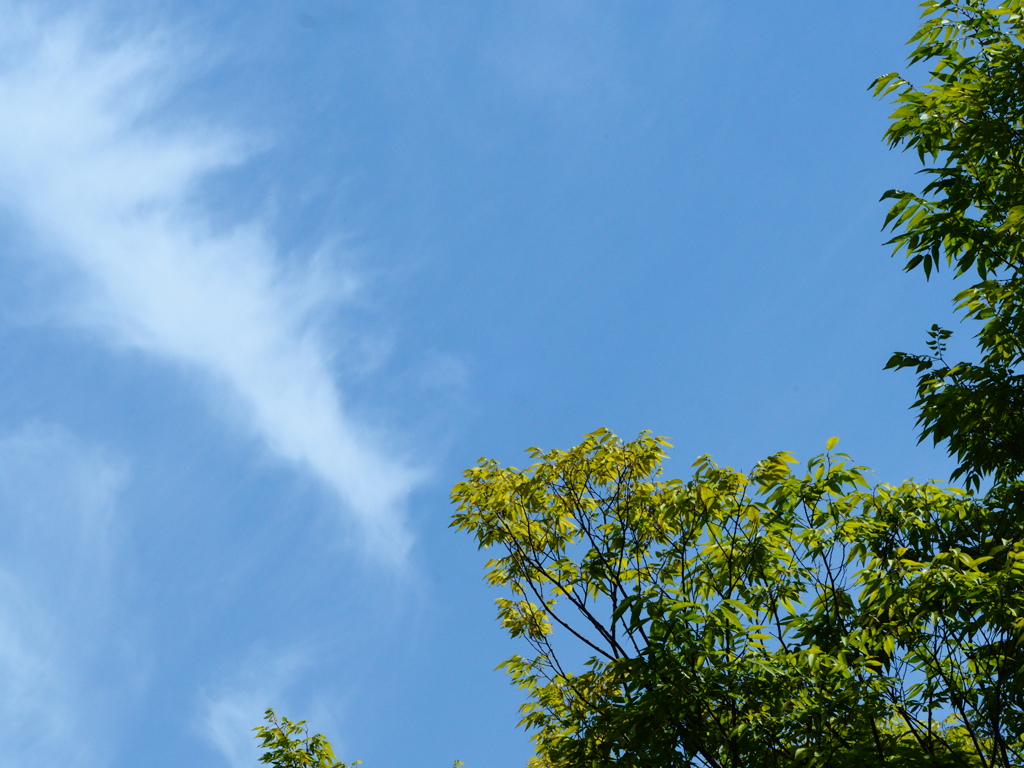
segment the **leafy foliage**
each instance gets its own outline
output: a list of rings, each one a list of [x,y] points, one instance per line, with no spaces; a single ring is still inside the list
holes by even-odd
[[[266,725],[255,728],[255,738],[261,742],[260,747],[266,751],[259,760],[276,768],[353,768],[362,762],[358,761],[348,764],[336,760],[331,743],[321,734],[310,736],[305,721],[293,722],[283,717],[278,717],[273,709],[267,709],[265,715]],[[452,768],[463,768],[464,762],[455,759]]]
[[[828,453],[811,461],[804,475],[793,474],[790,457],[781,453],[760,463],[748,476],[702,457],[690,482],[660,479],[666,441],[646,434],[627,444],[602,429],[568,451],[529,451],[536,463],[523,471],[482,460],[452,492],[459,508],[452,524],[504,553],[487,564],[490,584],[509,588],[513,597],[498,599],[500,617],[512,635],[525,638],[535,649],[533,658],[513,657],[503,665],[529,696],[522,723],[535,730],[539,764],[565,766],[857,766],[891,760],[904,765],[1011,765],[1024,757],[1015,647],[1021,632],[1024,545],[994,540],[1000,516],[957,491],[919,483],[868,488],[861,470],[841,454]],[[562,631],[591,656],[574,673],[566,663],[574,649],[553,642]]]
[[[346,764],[336,759],[331,745],[322,734],[310,736],[305,721],[293,722],[286,718],[277,716],[273,709],[268,709],[265,714],[265,719],[268,724],[256,727],[256,738],[261,742],[260,747],[267,751],[260,757],[260,762],[279,768],[351,768],[359,763]]]
[[[977,337],[980,361],[951,363],[945,359],[949,331],[933,326],[928,355],[894,354],[888,367],[915,368],[919,375],[916,404],[923,437],[946,443],[959,463],[954,478],[962,478],[968,488],[979,489],[983,478],[990,475],[997,483],[1013,481],[1024,472],[1024,382],[1019,371],[1024,355],[1024,314],[1022,310],[1024,223],[1024,21],[1022,0],[1000,1],[924,2],[925,21],[910,42],[915,46],[909,60],[929,65],[932,79],[920,89],[894,73],[876,80],[875,94],[894,96],[897,107],[886,135],[889,145],[915,151],[926,166],[922,171],[930,180],[919,193],[891,189],[883,198],[895,200],[885,222],[896,233],[890,243],[906,256],[906,270],[921,268],[927,277],[944,265],[953,268],[957,276],[975,272],[981,281],[956,295],[957,306],[964,316],[982,323]]]
[[[928,0],[909,60],[928,69],[928,81],[921,88],[894,73],[874,82],[875,95],[893,97],[897,107],[886,135],[889,145],[917,152],[927,181],[920,192],[889,190],[891,245],[927,277],[944,267],[979,280],[954,298],[962,317],[979,322],[976,362],[948,362],[949,331],[933,325],[925,354],[896,353],[887,366],[916,370],[919,436],[947,445],[967,492],[933,484],[867,485],[862,470],[829,446],[799,474],[786,453],[769,457],[747,475],[700,458],[689,481],[662,479],[666,442],[647,433],[628,443],[601,429],[568,451],[530,449],[533,464],[523,471],[483,459],[452,492],[458,508],[452,524],[501,553],[488,563],[488,580],[511,594],[498,600],[499,616],[510,633],[533,646],[532,657],[514,656],[503,665],[528,696],[521,723],[534,730],[538,766],[661,768],[676,766],[1018,766],[1024,763],[1024,596],[1024,479],[1024,0]]]

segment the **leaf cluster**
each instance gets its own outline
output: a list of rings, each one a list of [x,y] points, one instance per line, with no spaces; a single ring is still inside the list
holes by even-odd
[[[537,768],[623,766],[629,768],[901,765],[1011,768],[1024,764],[1024,514],[1024,6],[1024,0],[927,0],[909,60],[928,72],[921,87],[894,73],[875,80],[873,90],[897,104],[885,137],[890,146],[916,152],[926,180],[921,191],[889,190],[889,244],[927,278],[943,267],[978,279],[954,298],[961,316],[976,323],[978,358],[971,363],[948,360],[949,330],[932,326],[925,354],[895,353],[886,367],[916,370],[919,437],[947,445],[967,491],[933,484],[867,485],[863,470],[829,445],[799,473],[787,453],[770,456],[747,475],[701,457],[687,482],[661,477],[668,442],[645,433],[628,443],[601,429],[568,451],[530,449],[533,465],[522,471],[482,459],[454,489],[454,525],[499,553],[487,565],[487,579],[507,594],[498,600],[499,617],[511,635],[531,645],[531,656],[514,656],[502,665],[527,694],[522,723],[534,731]]]
[[[902,765],[977,766],[1018,764],[1023,756],[1017,650],[1024,599],[1019,597],[1021,544],[1000,537],[1000,516],[959,491],[926,484],[868,487],[862,470],[841,454],[825,453],[796,475],[788,454],[771,456],[746,475],[701,457],[689,482],[661,479],[666,442],[647,433],[628,443],[601,429],[568,451],[530,449],[535,463],[524,471],[483,460],[454,489],[454,527],[472,533],[482,547],[501,551],[487,566],[487,579],[511,594],[498,600],[499,616],[510,633],[533,646],[532,657],[514,656],[502,665],[528,696],[521,723],[534,730],[539,764],[555,766],[851,766],[895,761]],[[572,670],[573,644],[590,657]]]
[[[963,317],[981,323],[977,337],[979,361],[959,362],[946,360],[947,330],[933,326],[927,354],[896,353],[887,364],[892,368],[913,368],[919,374],[916,403],[922,438],[945,444],[959,462],[954,477],[976,491],[987,476],[997,483],[1010,482],[1024,474],[1024,382],[1019,371],[1024,357],[1024,314],[1021,307],[1024,230],[1024,4],[1019,0],[931,0],[923,4],[924,21],[912,40],[911,62],[928,67],[929,80],[920,88],[897,74],[885,75],[872,85],[877,96],[892,96],[897,107],[885,136],[890,146],[915,151],[928,181],[920,192],[891,190],[882,197],[894,201],[884,222],[895,234],[889,242],[906,257],[906,270],[922,269],[926,277],[946,265],[958,276],[975,273],[980,281],[957,294],[955,302]]]
[[[321,734],[310,735],[305,721],[292,722],[287,718],[277,716],[273,709],[267,709],[264,718],[267,724],[255,728],[255,737],[260,743],[260,748],[265,750],[259,761],[277,768],[351,768],[361,761],[347,764],[336,759],[330,742]]]

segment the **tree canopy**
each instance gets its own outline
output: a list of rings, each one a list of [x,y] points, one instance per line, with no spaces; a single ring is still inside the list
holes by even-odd
[[[336,760],[331,743],[321,734],[310,735],[305,721],[292,722],[287,717],[279,717],[272,708],[265,712],[265,725],[255,728],[255,736],[264,752],[260,759],[262,763],[278,768],[354,768],[360,761],[349,764]]]
[[[1022,233],[1024,229],[1024,51],[1021,1],[1012,0],[994,5],[988,2],[925,2],[926,20],[911,41],[915,46],[909,61],[930,66],[930,80],[921,88],[894,73],[878,79],[874,85],[876,95],[894,95],[897,107],[885,136],[891,146],[916,151],[928,181],[919,193],[891,189],[883,198],[895,200],[885,220],[895,233],[890,243],[906,256],[906,270],[922,270],[926,277],[943,267],[951,267],[958,277],[976,272],[979,281],[954,297],[963,317],[983,323],[977,337],[978,362],[947,363],[945,343],[951,332],[934,326],[927,355],[895,354],[889,367],[915,367],[920,374],[916,406],[923,437],[946,443],[959,463],[953,478],[962,478],[968,488],[978,490],[983,477],[992,476],[997,483],[1012,482],[1024,472],[1024,387],[1018,371],[1024,354]]]
[[[499,554],[487,565],[488,581],[508,592],[498,600],[499,617],[509,633],[532,646],[532,656],[515,655],[502,665],[526,694],[522,724],[534,731],[537,766],[731,766],[1016,766],[1024,763],[1024,702],[1020,644],[1024,637],[1024,530],[1021,518],[1024,463],[1024,310],[1024,193],[1024,13],[1022,0],[930,0],[911,45],[910,63],[927,74],[920,87],[898,74],[882,76],[871,87],[897,103],[885,138],[892,147],[916,151],[927,180],[919,192],[889,190],[891,243],[926,278],[943,267],[979,280],[954,297],[963,318],[979,322],[976,362],[947,361],[948,330],[933,326],[925,354],[896,353],[888,367],[916,369],[920,437],[947,445],[966,491],[936,483],[867,484],[863,469],[829,445],[801,471],[785,452],[767,458],[746,474],[699,457],[690,480],[666,480],[661,473],[668,441],[645,433],[628,443],[601,429],[568,451],[529,449],[531,465],[523,471],[482,459],[453,490],[456,526]]]

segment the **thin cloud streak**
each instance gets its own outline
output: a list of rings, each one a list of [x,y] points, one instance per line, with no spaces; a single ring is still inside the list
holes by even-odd
[[[0,732],[4,741],[5,764],[48,766],[95,766],[109,746],[90,736],[104,729],[95,720],[110,697],[124,698],[123,679],[109,677],[112,631],[107,622],[112,598],[111,566],[117,498],[127,476],[121,463],[57,428],[31,424],[0,439],[0,528],[4,533],[0,548]],[[99,679],[92,668],[104,663],[106,672]]]
[[[311,471],[337,493],[345,509],[357,520],[371,549],[382,558],[401,564],[410,542],[402,520],[404,502],[419,475],[405,463],[385,454],[373,434],[358,425],[345,407],[314,320],[335,297],[323,290],[313,267],[298,275],[283,269],[278,247],[258,220],[218,232],[195,200],[196,186],[210,174],[244,162],[253,142],[207,124],[161,131],[148,123],[154,106],[173,93],[182,65],[172,63],[181,41],[138,36],[104,48],[93,44],[91,23],[73,16],[40,22],[17,5],[0,5],[0,42],[9,53],[0,63],[0,98],[6,117],[0,124],[0,202],[30,227],[50,262],[75,270],[86,298],[66,312],[76,324],[99,331],[109,343],[138,349],[196,371],[233,395],[249,428],[277,455]]]
[[[305,653],[295,648],[273,655],[264,650],[252,649],[235,674],[222,680],[201,694],[197,714],[198,729],[209,745],[223,757],[225,763],[232,768],[245,768],[257,764],[260,752],[253,733],[254,726],[263,722],[265,711],[269,705],[279,706],[297,671],[308,665],[309,659]],[[277,714],[296,720],[294,712],[281,711]]]

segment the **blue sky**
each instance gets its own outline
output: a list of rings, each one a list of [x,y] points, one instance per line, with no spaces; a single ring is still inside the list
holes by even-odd
[[[518,695],[493,667],[517,649],[497,627],[478,552],[468,538],[449,531],[448,489],[481,455],[520,465],[527,446],[564,447],[601,425],[629,437],[646,428],[674,439],[677,474],[702,452],[739,468],[780,449],[810,458],[832,434],[882,481],[947,476],[945,455],[915,443],[911,378],[881,371],[890,351],[919,349],[931,322],[950,322],[949,285],[902,274],[882,244],[883,190],[912,183],[912,159],[888,152],[880,141],[888,109],[865,90],[875,76],[900,68],[918,13],[914,2],[765,3],[351,0],[49,3],[0,0],[0,712],[5,766],[255,766],[251,731],[268,705],[329,735],[342,757],[373,767],[523,765],[530,746],[515,726]]]

